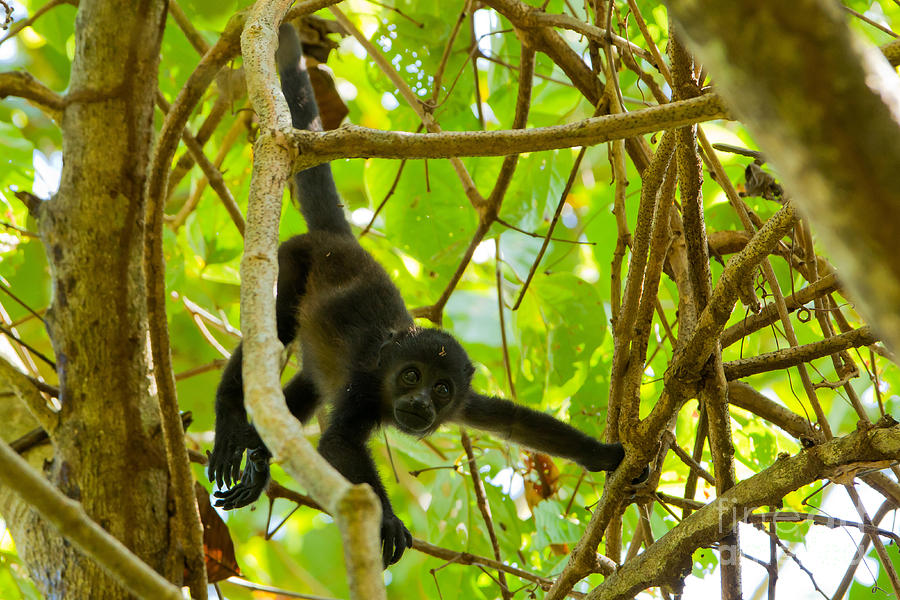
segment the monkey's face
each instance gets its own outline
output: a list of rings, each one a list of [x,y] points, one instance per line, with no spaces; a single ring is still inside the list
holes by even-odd
[[[437,426],[438,416],[448,404],[454,403],[455,387],[451,377],[426,364],[417,362],[402,365],[394,377],[393,386],[394,397],[393,408],[393,416],[398,427],[405,432],[415,435],[427,435]]]
[[[431,434],[455,409],[468,392],[472,371],[471,363],[459,344],[445,332],[429,329],[414,329],[395,339],[382,351],[381,361],[383,368],[385,398],[390,404],[389,410],[397,427],[403,432],[421,437]]]

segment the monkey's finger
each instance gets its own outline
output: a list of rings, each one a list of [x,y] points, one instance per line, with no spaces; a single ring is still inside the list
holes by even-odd
[[[241,479],[240,456],[231,465],[230,479],[236,484]]]
[[[231,460],[225,465],[225,477],[232,483],[236,485],[241,478],[241,461],[244,457],[244,450],[235,450],[231,456]]]
[[[258,499],[260,495],[260,490],[257,486],[252,488],[248,488],[242,495],[240,502],[241,507],[250,505]]]
[[[393,543],[390,537],[383,537],[383,568],[387,568],[391,564],[391,559],[393,552]]]
[[[214,505],[215,507],[224,509],[225,510],[230,510],[234,507],[233,502],[231,490],[223,492],[217,492],[215,495],[217,499]]]
[[[216,464],[217,460],[215,454],[210,454],[207,469],[207,474],[209,479],[212,483],[216,483]]]
[[[241,479],[241,471],[240,467],[243,456],[243,449],[236,449],[233,453],[230,461],[225,465],[226,477],[229,487],[233,484],[235,484]]]
[[[406,547],[405,542],[405,537],[402,533],[400,536],[395,537],[394,542],[394,550],[391,559],[391,565],[399,561],[405,551]]]
[[[650,469],[648,464],[643,470],[639,476],[631,481],[631,485],[638,485],[645,482],[649,477]]]
[[[225,510],[232,510],[237,508],[233,500],[230,499],[226,500],[221,500],[216,503],[216,506]]]
[[[246,497],[246,492],[238,488],[234,488],[237,490],[228,500],[228,509],[236,509],[244,507],[248,504]]]
[[[385,568],[391,564],[396,563],[402,556],[407,546],[407,536],[410,535],[404,524],[398,518],[394,517],[385,521],[382,526],[383,552],[383,564]]]
[[[220,459],[217,459],[211,467],[213,470],[213,474],[218,488],[222,488],[226,486],[224,486],[223,474],[221,466]]]
[[[222,508],[225,510],[231,510],[243,506],[238,502],[241,495],[241,490],[240,486],[235,486],[235,487],[225,491],[217,492],[214,494],[218,499],[215,504],[216,507]]]
[[[226,485],[226,480],[225,482],[227,458],[230,453],[223,450],[213,451],[213,461],[212,466],[218,488],[231,487]]]
[[[221,466],[219,461],[213,457],[208,469],[208,479],[218,487],[223,487],[222,483],[221,474]]]

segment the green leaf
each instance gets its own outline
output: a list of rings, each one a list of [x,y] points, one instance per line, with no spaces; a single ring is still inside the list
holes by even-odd
[[[699,578],[704,578],[712,573],[718,565],[718,553],[708,548],[699,548],[692,553],[692,575]]]
[[[576,375],[580,368],[582,372],[582,381],[594,350],[602,343],[606,333],[606,321],[604,307],[595,287],[568,272],[536,276],[522,306],[528,303],[539,314],[546,329],[550,380],[556,385],[562,386]]]
[[[534,515],[536,531],[533,542],[536,548],[541,551],[551,544],[558,544],[573,543],[579,540],[584,532],[584,525],[564,516],[564,506],[556,500],[549,499],[541,502],[531,509]]]

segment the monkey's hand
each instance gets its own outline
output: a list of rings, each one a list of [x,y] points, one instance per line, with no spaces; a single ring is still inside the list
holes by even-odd
[[[633,485],[638,485],[643,483],[647,481],[649,477],[650,473],[650,468],[647,464],[637,478],[633,479],[631,483]]]
[[[597,442],[599,446],[594,455],[585,460],[582,464],[586,469],[593,472],[598,471],[613,471],[617,468],[624,458],[625,454],[624,448],[621,443],[606,444],[601,442]],[[649,466],[647,466],[637,478],[633,479],[631,483],[635,485],[642,483],[649,477]]]
[[[399,560],[406,549],[412,546],[412,538],[411,534],[401,520],[393,513],[384,512],[382,520],[381,532],[383,555],[383,565],[385,569],[390,565],[395,563]]]
[[[594,443],[590,446],[590,454],[584,457],[578,461],[584,468],[591,472],[604,471],[614,471],[619,465],[625,457],[625,453],[624,448],[621,443],[606,444],[595,440],[590,440]]]
[[[244,507],[257,500],[268,484],[270,477],[269,459],[271,455],[263,445],[248,452],[246,465],[240,478],[240,482],[230,489],[222,491],[217,491],[213,493],[217,500],[214,506],[229,510]]]
[[[226,418],[228,415],[223,415],[216,420],[215,440],[213,452],[209,455],[208,470],[208,478],[220,488],[230,487],[241,478],[241,464],[244,452],[248,448],[255,448],[263,445],[253,427],[243,419]]]

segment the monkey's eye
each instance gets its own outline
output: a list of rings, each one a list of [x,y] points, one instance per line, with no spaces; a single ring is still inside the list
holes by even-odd
[[[449,384],[443,381],[439,381],[434,385],[433,390],[436,396],[440,398],[445,399],[449,397],[451,393],[451,390]]]
[[[419,382],[420,376],[419,371],[414,368],[408,368],[402,372],[400,376],[400,380],[405,384],[411,386],[415,385]]]

